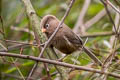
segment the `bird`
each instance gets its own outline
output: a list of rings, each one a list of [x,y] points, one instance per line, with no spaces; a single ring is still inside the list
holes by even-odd
[[[84,47],[84,44],[81,38],[72,31],[73,30],[69,28],[71,27],[68,27],[64,22],[61,27],[53,38],[51,42],[50,41],[49,45],[54,47],[60,51],[65,54],[71,54],[77,50],[79,50],[83,49],[83,51],[85,51],[90,58],[93,59],[94,62],[99,64],[101,67],[102,63],[87,47]],[[48,40],[54,32],[58,26],[60,22],[59,18],[58,20],[54,15],[47,15],[45,16],[41,19],[40,25],[41,29],[41,31],[47,36]]]

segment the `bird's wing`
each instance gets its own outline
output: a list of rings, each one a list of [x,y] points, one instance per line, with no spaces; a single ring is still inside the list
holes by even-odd
[[[84,44],[83,43],[81,39],[81,38],[78,37],[75,33],[71,31],[70,33],[66,33],[65,35],[66,37],[69,41],[70,42],[74,45],[80,47]]]

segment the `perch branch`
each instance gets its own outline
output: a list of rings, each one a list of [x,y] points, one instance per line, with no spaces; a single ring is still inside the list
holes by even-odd
[[[0,52],[0,56],[5,56],[18,58],[30,60],[42,62],[47,63],[53,64],[66,67],[71,68],[77,69],[78,70],[82,70],[86,71],[91,72],[102,74],[106,74],[110,76],[112,76],[116,78],[120,78],[120,75],[115,73],[110,73],[112,72],[108,73],[110,72],[106,72],[96,69],[90,68],[82,66],[79,66],[71,64],[66,63],[53,60],[50,60],[42,58],[34,57],[35,56],[24,55],[16,54],[12,53]]]

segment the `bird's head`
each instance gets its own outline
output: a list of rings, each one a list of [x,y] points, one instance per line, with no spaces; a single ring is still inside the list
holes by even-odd
[[[42,32],[46,34],[47,35],[52,34],[55,30],[59,23],[59,21],[55,16],[51,15],[47,15],[45,16],[41,19],[41,23],[40,24]]]

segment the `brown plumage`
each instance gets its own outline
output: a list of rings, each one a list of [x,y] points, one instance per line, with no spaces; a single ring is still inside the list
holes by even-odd
[[[54,46],[55,48],[62,52],[66,54],[69,54],[81,48],[83,44],[82,40],[65,24],[63,22],[62,26],[56,34],[52,41],[51,41],[50,45]],[[46,15],[46,17],[45,15],[41,21],[40,25],[42,29],[42,32],[44,32],[48,38],[51,36],[57,27],[60,21],[54,16],[52,15]],[[83,47],[84,51],[92,58],[93,58],[94,61],[100,64],[101,64],[100,60],[96,58],[96,56],[89,51],[86,47]]]

